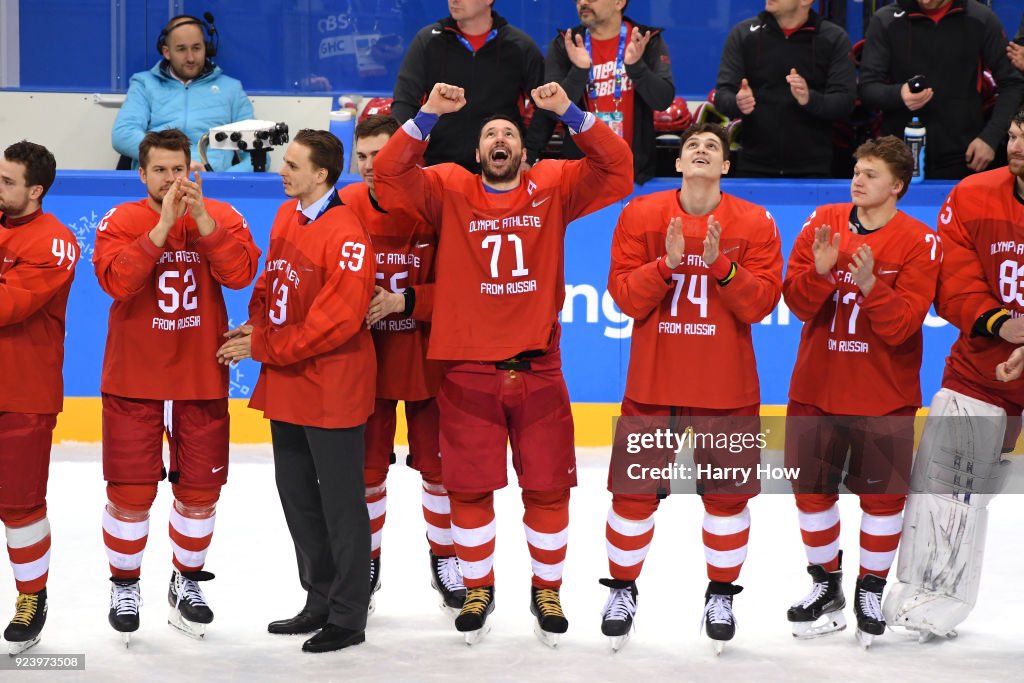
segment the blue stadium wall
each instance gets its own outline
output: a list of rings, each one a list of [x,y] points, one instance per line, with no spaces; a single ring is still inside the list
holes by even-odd
[[[608,296],[606,287],[611,238],[621,205],[617,204],[573,223],[567,232],[565,272],[568,297],[562,312],[564,369],[578,420],[577,430],[580,444],[609,443],[611,417],[622,397],[629,354],[632,325]],[[67,412],[58,431],[58,439],[92,440],[99,439],[99,384],[110,299],[100,290],[90,264],[96,227],[105,212],[115,205],[144,196],[144,188],[135,174],[112,172],[61,172],[44,205],[73,230],[79,240],[82,256],[69,302],[65,368]],[[848,201],[848,182],[726,180],[725,190],[769,208],[779,225],[786,257],[803,223],[816,205]],[[753,329],[761,384],[762,403],[771,411],[785,404],[801,326],[798,320],[781,307]],[[269,241],[269,229],[277,206],[286,199],[277,176],[212,174],[203,179],[208,197],[230,202],[246,216],[257,243],[264,251]],[[248,360],[231,371],[232,412],[237,417],[232,436],[235,441],[266,441],[266,427],[255,413],[243,407],[258,377],[258,365]],[[945,356],[955,338],[955,330],[932,315],[926,323],[922,385],[926,404],[939,385]],[[930,181],[914,186],[901,203],[903,210],[932,226],[951,184]],[[245,320],[250,289],[225,293],[232,326]],[[665,371],[686,382],[686,366],[703,361],[698,358],[681,358]],[[637,189],[639,194],[679,187],[678,182],[662,178]],[[345,175],[340,184],[358,179]]]

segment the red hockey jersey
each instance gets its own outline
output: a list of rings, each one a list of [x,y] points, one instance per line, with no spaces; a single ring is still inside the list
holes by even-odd
[[[724,286],[719,285],[702,259],[708,216],[688,216],[679,205],[677,189],[634,198],[624,209],[614,232],[608,290],[622,311],[635,319],[625,397],[646,404],[724,409],[751,405],[761,402],[750,326],[771,313],[781,295],[782,261],[780,237],[772,216],[762,207],[724,193],[720,204],[711,212],[722,227],[720,253],[738,265],[733,279]],[[659,258],[664,256],[668,222],[674,217],[682,217],[685,255],[668,280],[659,271]]]
[[[934,297],[943,251],[938,235],[922,223],[900,211],[883,227],[863,236],[849,230],[852,203],[820,206],[803,226],[791,253],[783,289],[786,304],[804,324],[789,393],[791,400],[809,404],[835,415],[885,415],[902,408],[921,406],[920,371],[922,356],[922,325]],[[838,260],[829,277],[820,277],[815,270],[812,248],[815,230],[825,224],[841,235]],[[853,254],[862,244],[870,245],[874,258],[876,283],[868,296],[864,297],[848,269]]]
[[[504,193],[488,192],[479,177],[454,164],[442,164],[425,169],[417,166],[427,145],[399,129],[375,159],[375,185],[384,208],[406,211],[430,225],[439,226],[440,238],[436,270],[436,292],[428,355],[432,359],[490,361],[506,359],[526,351],[548,350],[555,338],[554,329],[564,298],[564,235],[568,222],[625,198],[632,190],[632,156],[627,145],[600,120],[573,138],[587,157],[576,161],[544,160],[522,175],[519,187]]]
[[[973,325],[982,314],[993,309],[1006,308],[1014,318],[1024,316],[1024,205],[1014,195],[1014,178],[1005,167],[970,176],[959,183],[951,192],[939,213],[937,226],[944,243],[945,257],[941,270],[936,305],[937,312],[961,331],[947,359],[947,368],[974,383],[1019,404],[1024,404],[1024,382],[1001,383],[995,379],[995,365],[1006,360],[1015,346],[1001,339],[970,335]]]
[[[263,411],[267,419],[323,428],[348,428],[363,424],[373,410],[376,368],[373,341],[364,323],[375,283],[375,255],[367,233],[353,210],[336,203],[308,225],[299,224],[296,199],[283,203],[273,222],[265,269],[257,280],[249,307],[252,335],[252,358],[263,363],[249,406]]]
[[[434,260],[437,244],[437,237],[433,228],[412,217],[400,213],[384,211],[371,197],[365,183],[353,183],[339,191],[340,200],[355,212],[368,232],[376,254],[376,284],[391,292],[402,293],[409,287],[414,287],[415,303],[411,317],[393,314],[375,323],[371,328],[377,359],[376,398],[396,400],[423,400],[436,395],[440,382],[441,366],[435,361],[427,361],[426,355],[434,293]]]
[[[0,374],[4,387],[0,394],[0,412],[53,414],[61,411],[64,397],[62,370],[64,351],[66,307],[79,254],[77,241],[73,234],[51,214],[43,213],[25,223],[15,225],[0,214]]]
[[[106,214],[98,226],[93,261],[100,287],[115,300],[110,309],[101,391],[123,397],[164,400],[198,400],[222,398],[228,396],[228,370],[217,362],[216,355],[229,324],[221,286],[239,290],[250,284],[258,271],[260,253],[241,214],[229,204],[205,198],[206,210],[218,225],[211,235],[201,236],[190,214],[179,219],[171,230],[163,248],[156,247],[148,235],[160,218],[145,199],[117,206]]]

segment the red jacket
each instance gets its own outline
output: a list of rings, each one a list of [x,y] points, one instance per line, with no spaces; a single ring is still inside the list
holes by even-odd
[[[998,337],[972,336],[971,330],[979,317],[991,309],[1006,308],[1014,318],[1024,316],[1024,206],[1014,195],[1014,178],[1005,167],[968,176],[953,189],[939,213],[938,226],[945,252],[935,305],[937,312],[961,331],[947,359],[947,369],[976,384],[1017,404],[1024,404],[1024,382],[1003,383],[995,380],[995,365],[1006,360],[1016,346]]]
[[[437,237],[432,227],[404,214],[387,212],[371,199],[366,183],[353,183],[339,191],[340,200],[357,214],[370,236],[376,256],[376,284],[391,292],[403,293],[407,287],[413,287],[416,304],[409,318],[399,313],[390,315],[374,324],[371,330],[377,358],[376,397],[382,399],[419,401],[436,396],[440,383],[441,368],[439,363],[426,360],[426,355],[434,293],[434,259],[437,246]]]
[[[373,342],[364,322],[375,283],[375,255],[367,233],[354,212],[334,199],[334,205],[311,223],[299,225],[296,199],[283,203],[274,219],[264,272],[258,277],[249,306],[250,322],[254,327],[252,338],[252,358],[263,363],[250,406],[262,410],[267,419],[323,428],[347,428],[362,425],[373,410],[376,368]]]
[[[62,410],[64,392],[62,372],[67,302],[79,254],[77,241],[73,234],[51,214],[42,213],[26,223],[10,225],[7,218],[0,213],[0,374],[4,387],[0,394],[0,412],[55,414]]]
[[[779,233],[773,219],[764,208],[723,192],[720,204],[711,212],[722,227],[720,253],[738,265],[735,276],[724,286],[718,284],[701,257],[709,216],[691,216],[682,211],[676,189],[634,198],[622,212],[614,234],[608,286],[609,292],[623,312],[635,319],[625,397],[646,404],[724,409],[760,404],[760,392],[750,326],[766,317],[778,302],[781,293],[782,261]],[[683,261],[666,279],[667,266],[658,262],[664,254],[668,222],[674,217],[681,217],[686,245]]]
[[[202,238],[190,214],[176,221],[163,248],[155,247],[148,234],[159,221],[159,214],[143,200],[122,204],[108,212],[98,226],[93,261],[100,287],[115,300],[110,310],[101,392],[132,398],[167,400],[198,400],[222,398],[228,396],[228,370],[217,362],[216,353],[229,326],[221,286],[242,290],[257,274],[260,251],[254,243],[244,218],[229,204],[205,198],[206,210],[218,225],[212,234]]]
[[[886,415],[902,408],[921,406],[920,371],[922,356],[922,325],[933,299],[943,252],[937,234],[921,222],[900,211],[887,225],[864,236],[848,230],[852,203],[820,206],[804,225],[791,254],[783,289],[786,304],[804,324],[790,387],[790,398],[836,415]],[[832,225],[832,234],[841,234],[839,257],[829,277],[820,277],[815,270],[812,246],[815,228]],[[863,296],[848,270],[852,255],[863,243],[872,247],[876,283],[869,296]]]
[[[628,146],[604,124],[598,121],[574,139],[588,157],[577,161],[544,160],[522,174],[519,187],[504,193],[487,192],[480,177],[452,163],[420,169],[426,143],[414,139],[401,129],[393,136],[375,159],[375,184],[384,207],[407,212],[428,224],[440,227],[440,243],[436,271],[436,293],[428,356],[440,360],[498,361],[528,351],[548,350],[554,340],[554,327],[564,299],[564,234],[569,222],[620,200],[632,191],[632,159]]]

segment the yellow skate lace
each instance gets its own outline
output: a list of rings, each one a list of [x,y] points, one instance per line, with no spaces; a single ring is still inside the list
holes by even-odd
[[[487,587],[475,587],[468,589],[467,595],[461,611],[461,615],[470,614],[480,615],[484,613],[491,599],[489,591]]]
[[[30,623],[36,613],[38,606],[38,594],[19,594],[16,601],[16,614],[10,623],[26,626]]]
[[[536,593],[535,600],[539,610],[544,617],[565,617],[560,604],[559,591],[552,589],[539,589]]]

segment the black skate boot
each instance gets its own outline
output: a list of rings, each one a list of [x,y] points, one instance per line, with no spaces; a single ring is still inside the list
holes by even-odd
[[[598,583],[609,588],[610,593],[602,612],[601,632],[610,639],[612,651],[617,651],[625,645],[630,636],[637,607],[638,590],[635,582],[615,579],[600,579]]]
[[[721,654],[724,648],[724,642],[730,640],[735,636],[736,622],[733,612],[733,597],[744,589],[736,584],[710,581],[705,596],[706,601],[703,621],[705,632],[712,641],[716,654]]]
[[[885,579],[869,574],[857,579],[854,606],[858,628],[856,636],[858,640],[864,648],[869,648],[875,637],[884,634],[886,623],[881,610],[882,593],[886,584]]]
[[[845,629],[846,621],[843,612],[846,603],[842,588],[842,571],[828,572],[820,565],[811,565],[806,568],[813,581],[811,591],[801,600],[793,604],[787,612],[787,617],[791,624],[794,637],[804,639],[812,638]],[[842,552],[839,557],[841,567]]]
[[[111,626],[117,631],[123,634],[125,648],[130,645],[131,634],[139,629],[139,610],[142,602],[139,585],[139,579],[120,579],[111,577],[110,607],[107,619]]]
[[[477,643],[489,632],[490,627],[486,622],[488,616],[494,611],[494,598],[495,590],[494,585],[466,589],[467,595],[461,610],[455,621],[457,631],[464,633],[466,644],[473,645]]]
[[[47,592],[44,588],[36,593],[19,593],[16,602],[16,613],[4,632],[3,637],[9,643],[9,655],[17,655],[38,643],[40,639],[40,634],[46,620],[47,610]]]
[[[537,618],[534,627],[534,634],[545,644],[552,648],[557,647],[559,636],[568,630],[568,622],[561,608],[559,589],[531,587],[531,613]]]
[[[168,593],[168,602],[171,607],[168,618],[168,624],[193,638],[202,639],[205,635],[206,625],[213,621],[214,615],[207,602],[198,582],[209,581],[216,577],[210,572],[200,571],[183,573],[175,568],[171,575]]]
[[[431,551],[430,555],[431,579],[431,587],[437,591],[440,599],[439,607],[453,618],[459,614],[465,601],[467,592],[456,557],[452,556],[444,557],[435,555]]]
[[[370,592],[370,596],[368,608],[368,616],[373,614],[375,610],[375,594],[381,587],[380,575],[381,563],[380,556],[371,559],[369,572]]]

